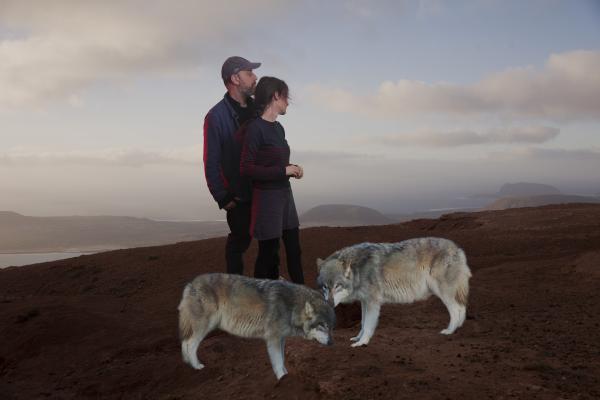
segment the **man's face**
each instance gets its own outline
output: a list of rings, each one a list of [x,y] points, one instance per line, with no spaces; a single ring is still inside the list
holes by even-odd
[[[251,70],[244,70],[235,74],[234,76],[237,77],[237,82],[239,89],[240,93],[244,94],[247,98],[253,95],[255,90],[256,85],[257,77]]]

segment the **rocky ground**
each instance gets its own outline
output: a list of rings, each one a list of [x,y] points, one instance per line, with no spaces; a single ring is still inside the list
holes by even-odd
[[[344,246],[364,241],[399,241],[413,237],[432,236],[451,238],[465,250],[473,273],[467,321],[457,333],[449,337],[437,333],[449,322],[446,309],[437,298],[410,305],[384,305],[377,332],[367,348],[350,348],[349,338],[359,330],[360,310],[356,305],[337,307],[338,321],[333,348],[300,339],[289,340],[286,349],[286,364],[290,374],[278,384],[272,372],[263,342],[216,333],[202,343],[198,354],[207,367],[199,372],[182,363],[177,330],[177,307],[184,284],[200,273],[224,270],[224,238],[109,252],[0,271],[0,399],[56,399],[79,398],[137,399],[223,399],[227,398],[322,399],[600,399],[600,205],[576,204],[472,213],[454,213],[435,220],[418,220],[396,225],[344,228],[310,228],[302,231],[303,263],[309,285],[314,286],[317,257],[324,257]],[[254,245],[248,255],[248,266],[257,254]]]

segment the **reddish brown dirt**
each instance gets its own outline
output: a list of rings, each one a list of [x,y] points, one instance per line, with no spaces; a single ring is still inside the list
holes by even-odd
[[[360,312],[356,306],[339,307],[334,347],[325,347],[299,338],[287,341],[286,362],[290,375],[277,384],[261,340],[242,339],[221,333],[211,336],[202,343],[198,354],[207,367],[197,372],[181,362],[177,330],[177,307],[184,284],[200,273],[224,270],[222,238],[164,246],[131,249],[0,271],[0,399],[77,398],[141,399],[215,399],[238,398],[309,399],[589,399],[600,397],[600,205],[564,205],[444,216],[436,220],[418,220],[398,225],[350,228],[313,228],[302,231],[303,261],[309,285],[314,286],[316,257],[325,257],[338,248],[363,241],[395,241],[424,236],[449,237],[465,249],[473,273],[467,323],[450,338],[439,334],[449,318],[441,302],[435,298],[412,305],[384,305],[378,330],[367,348],[349,348],[349,338],[359,330]],[[247,260],[253,260],[257,251],[252,247]]]

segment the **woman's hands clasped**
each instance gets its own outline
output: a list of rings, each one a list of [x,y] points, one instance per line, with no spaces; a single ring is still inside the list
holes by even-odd
[[[300,180],[303,176],[303,168],[300,166],[295,164],[291,164],[287,166],[286,167],[286,176],[290,176],[295,178]]]

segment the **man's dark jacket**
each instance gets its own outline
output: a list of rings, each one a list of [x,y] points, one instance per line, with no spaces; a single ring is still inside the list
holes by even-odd
[[[240,130],[239,116],[226,97],[227,93],[223,99],[212,108],[205,117],[204,126],[204,150],[203,157],[206,180],[211,194],[221,209],[235,198],[237,202],[249,202],[251,197],[250,179],[240,177],[240,159],[243,142],[243,130]]]

